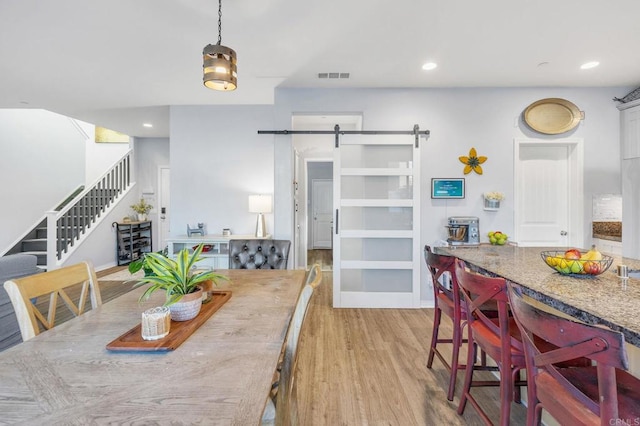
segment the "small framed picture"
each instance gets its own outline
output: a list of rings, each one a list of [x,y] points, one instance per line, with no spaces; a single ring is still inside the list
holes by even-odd
[[[431,199],[461,199],[465,198],[465,178],[431,178]]]

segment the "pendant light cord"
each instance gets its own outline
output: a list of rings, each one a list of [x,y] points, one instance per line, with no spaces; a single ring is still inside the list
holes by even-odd
[[[221,4],[221,0],[219,0],[219,4],[218,17],[219,17],[218,22],[218,40],[217,44],[220,45],[221,45],[221,19],[222,15]]]

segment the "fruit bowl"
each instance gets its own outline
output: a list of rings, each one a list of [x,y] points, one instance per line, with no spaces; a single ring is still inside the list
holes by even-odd
[[[489,239],[490,244],[495,245],[504,245],[506,244],[508,239],[508,235],[500,231],[490,231],[487,235]]]
[[[593,276],[598,275],[606,271],[611,265],[613,261],[613,257],[602,254],[602,259],[598,260],[578,259],[569,259],[565,257],[565,251],[543,251],[540,253],[543,261],[550,267],[562,275],[570,275]],[[581,256],[588,252],[580,252]]]

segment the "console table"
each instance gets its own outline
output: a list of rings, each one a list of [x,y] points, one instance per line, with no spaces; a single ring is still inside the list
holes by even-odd
[[[193,236],[181,235],[179,236],[167,239],[168,253],[170,257],[175,258],[178,252],[185,248],[192,250],[196,246],[200,244],[206,245],[201,256],[203,258],[197,265],[217,269],[225,269],[229,267],[229,241],[233,239],[258,239],[253,235],[233,235],[229,236],[215,235]],[[272,235],[268,235],[263,239],[270,239]]]

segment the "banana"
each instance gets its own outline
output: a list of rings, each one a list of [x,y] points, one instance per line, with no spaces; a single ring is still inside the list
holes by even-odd
[[[591,249],[581,256],[580,260],[602,260],[602,254],[597,250],[595,245],[592,245]]]

